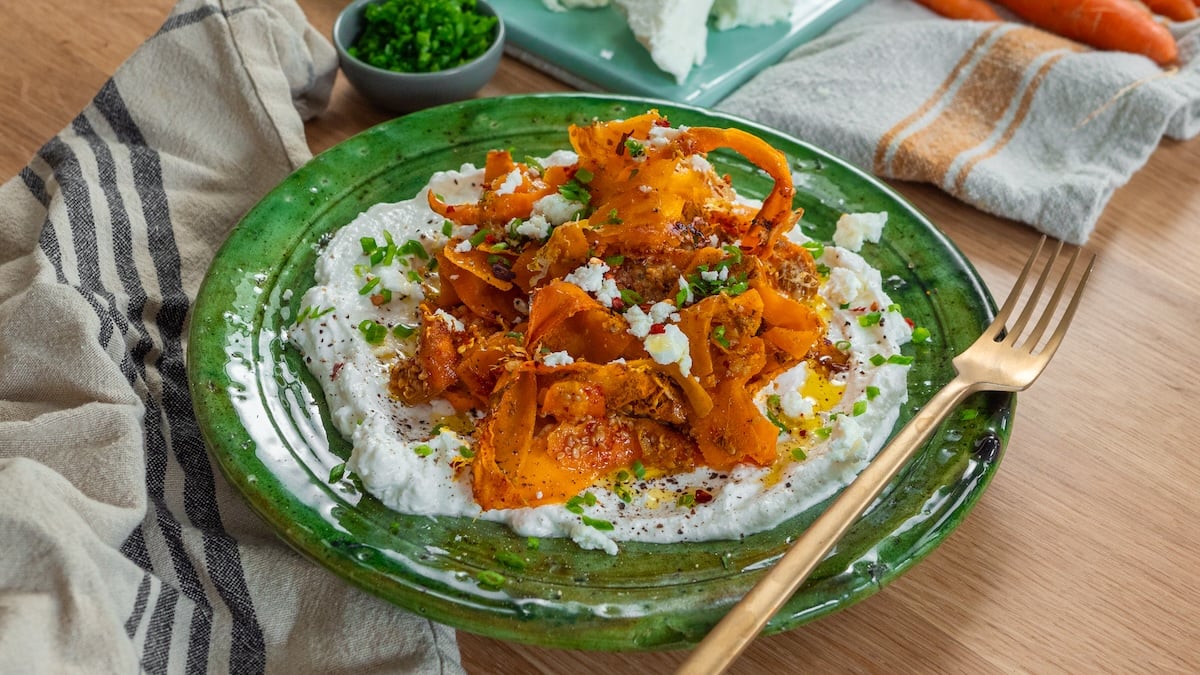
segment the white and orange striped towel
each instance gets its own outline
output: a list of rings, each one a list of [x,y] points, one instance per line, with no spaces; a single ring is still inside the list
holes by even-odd
[[[1048,234],[1072,243],[1086,242],[1111,195],[1142,166],[1164,137],[1183,140],[1200,134],[1200,20],[1170,26],[1180,46],[1180,65],[1163,70],[1142,56],[1089,50],[1075,43],[1014,22],[989,23],[941,19],[910,0],[876,0],[820,38],[801,47],[724,100],[719,107],[773,126],[828,150],[881,177],[931,183],[986,212],[1027,223]]]

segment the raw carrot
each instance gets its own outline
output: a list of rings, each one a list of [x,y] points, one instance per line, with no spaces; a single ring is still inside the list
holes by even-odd
[[[1002,19],[984,0],[917,0],[918,3],[947,18],[986,21],[998,21]]]
[[[1197,18],[1196,2],[1193,0],[1141,0],[1152,12],[1166,17],[1175,21],[1187,21]]]
[[[1177,58],[1177,45],[1171,33],[1157,21],[1153,14],[1142,3],[1129,0],[996,0],[998,4],[1006,7],[1028,22],[1046,30],[1099,49],[1124,51],[1146,55],[1160,65],[1172,64]]]

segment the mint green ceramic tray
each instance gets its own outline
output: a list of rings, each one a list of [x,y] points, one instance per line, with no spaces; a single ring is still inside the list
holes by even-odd
[[[552,12],[539,0],[488,0],[504,21],[507,35],[506,52],[580,89],[653,97],[696,106],[712,106],[763,69],[779,60],[792,49],[814,38],[864,4],[867,0],[797,0],[788,20],[769,25],[708,32],[706,44],[707,55],[703,64],[694,67],[682,84],[656,67],[645,49],[639,44],[615,7]]]
[[[333,573],[408,610],[469,631],[539,645],[611,650],[668,648],[693,644],[748,590],[815,516],[815,509],[768,531],[734,541],[665,545],[626,543],[617,557],[580,549],[568,540],[542,540],[536,551],[501,525],[468,519],[415,517],[391,512],[346,480],[329,486],[330,469],[348,457],[349,447],[331,426],[321,391],[283,336],[304,290],[313,283],[313,263],[323,239],[373,203],[411,198],[434,171],[482,161],[488,149],[513,147],[523,154],[542,155],[567,145],[569,123],[632,116],[653,105],[636,99],[572,95],[478,99],[409,115],[377,126],[321,154],[268,194],[234,230],[212,264],[195,305],[189,336],[189,384],[205,439],[226,478],[288,543]],[[904,419],[954,374],[949,359],[968,345],[990,319],[994,306],[971,266],[937,229],[892,190],[828,154],[766,128],[700,110],[661,103],[654,105],[676,124],[742,127],[764,137],[790,157],[798,178],[797,205],[805,207],[804,223],[817,237],[828,237],[841,211],[889,211],[884,241],[864,248],[864,255],[882,270],[890,293],[916,322],[932,329],[933,342],[907,349],[916,357]],[[866,598],[920,560],[958,525],[993,475],[1007,438],[1015,398],[989,393],[969,399],[962,414],[945,423],[767,627],[773,632],[793,627]],[[734,153],[716,152],[709,157],[745,193],[762,197],[770,181]],[[477,579],[487,569],[507,579],[499,589],[481,586]],[[521,571],[497,562],[503,551],[521,556],[528,562]]]

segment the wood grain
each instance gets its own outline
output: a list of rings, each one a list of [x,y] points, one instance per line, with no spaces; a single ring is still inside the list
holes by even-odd
[[[1193,575],[1200,552],[1200,449],[1197,430],[1200,383],[1200,138],[1187,142],[1166,141],[1109,205],[1088,248],[1101,254],[1090,292],[1061,351],[1037,385],[1020,398],[1010,445],[995,480],[963,525],[922,563],[867,601],[802,628],[756,641],[733,669],[734,673],[853,672],[1200,672],[1200,591]],[[30,4],[4,0],[0,42],[6,46],[0,77],[0,173],[12,177],[48,138],[67,125],[120,63],[160,24],[172,4],[166,0],[47,0]],[[927,185],[895,185],[949,234],[999,297],[1005,295],[1036,236],[1029,228],[979,213]],[[599,673],[668,672],[682,660],[682,653],[602,654],[532,648],[463,633],[459,635],[464,663],[471,673]],[[331,109],[306,127],[315,152],[385,119],[339,79]],[[483,95],[567,89],[563,85],[508,60]],[[342,1],[301,0],[311,22],[327,35]]]

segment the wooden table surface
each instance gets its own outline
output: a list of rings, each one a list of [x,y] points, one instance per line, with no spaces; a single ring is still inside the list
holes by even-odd
[[[798,629],[757,640],[730,671],[737,673],[845,672],[1200,672],[1200,586],[1193,577],[1200,554],[1200,274],[1200,138],[1187,142],[1165,141],[1129,183],[1116,192],[1087,247],[1101,256],[1088,295],[1062,348],[1040,381],[1020,398],[1008,451],[993,482],[964,523],[923,562],[864,602]],[[47,0],[31,3],[2,0],[0,28],[0,175],[13,176],[47,139],[66,126],[119,64],[162,23],[171,0]],[[1037,235],[1024,226],[983,214],[928,186],[901,183],[894,186],[949,234],[999,298],[1006,294]],[[470,673],[669,673],[683,658],[682,652],[611,654],[542,649],[459,633],[463,662]],[[388,117],[372,109],[339,77],[330,109],[306,127],[316,152]],[[567,87],[508,59],[481,95],[562,90]],[[342,0],[300,0],[312,23],[327,36]]]

